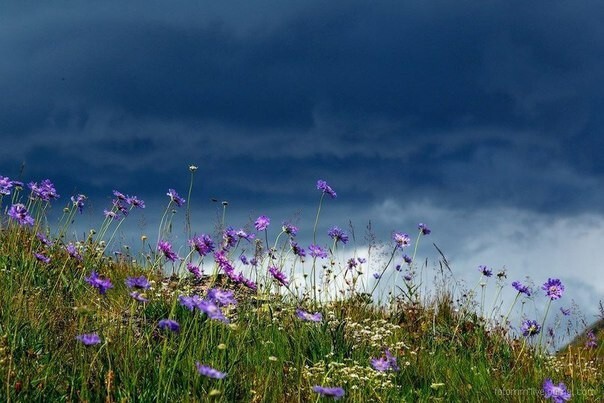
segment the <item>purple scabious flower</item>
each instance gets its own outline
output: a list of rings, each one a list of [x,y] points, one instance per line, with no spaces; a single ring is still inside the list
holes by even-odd
[[[237,304],[237,300],[234,297],[233,291],[223,290],[219,288],[213,288],[209,290],[207,295],[208,299],[220,306],[235,305]]]
[[[270,222],[270,218],[266,216],[262,215],[256,219],[255,223],[255,227],[257,231],[262,231],[266,229],[269,226]]]
[[[360,264],[362,264],[366,263],[367,259],[360,257],[357,258],[357,259]]]
[[[522,325],[521,330],[523,334],[523,335],[527,337],[536,335],[540,333],[541,327],[535,320],[525,320]]]
[[[163,319],[158,322],[158,328],[159,328],[163,330],[169,330],[175,333],[179,332],[180,330],[180,324],[177,322],[173,320],[169,319]]]
[[[199,309],[199,305],[202,300],[198,295],[189,296],[185,296],[181,295],[178,299],[181,306],[182,306],[190,310],[190,311],[194,311],[195,308]]]
[[[202,300],[197,304],[197,308],[201,311],[205,313],[210,319],[215,320],[221,321],[225,323],[229,323],[229,321],[224,315],[219,306],[212,301],[208,299],[209,300]]]
[[[490,269],[486,266],[485,265],[481,265],[478,267],[478,271],[479,271],[486,277],[491,277],[493,273],[492,274],[492,269]]]
[[[321,322],[323,318],[321,313],[319,312],[312,314],[301,309],[297,309],[296,312],[296,316],[301,319],[305,321],[317,322]]]
[[[296,236],[298,231],[298,227],[295,226],[290,223],[286,222],[283,222],[282,225],[282,230],[292,238]]]
[[[11,181],[9,177],[6,177],[0,176],[0,195],[10,195],[11,193],[11,189],[13,186],[13,181]]]
[[[293,253],[298,256],[302,258],[304,258],[306,255],[306,250],[305,252],[304,248],[300,247],[297,242],[291,241],[290,242],[290,243]]]
[[[204,365],[203,365],[196,361],[196,365],[198,373],[204,376],[215,379],[223,379],[227,374],[219,371],[211,367]]]
[[[71,200],[74,206],[78,208],[78,210],[82,215],[85,201],[88,200],[86,196],[82,194],[79,194],[71,197]]]
[[[409,282],[412,281],[413,277],[413,274],[409,272],[406,272],[404,276],[403,275],[404,280]]]
[[[283,286],[288,286],[289,282],[285,274],[280,270],[276,267],[273,266],[268,269],[269,272],[275,280]]]
[[[408,234],[404,233],[394,232],[393,237],[393,239],[397,247],[404,248],[410,245],[411,244],[411,240]]]
[[[549,278],[548,281],[543,284],[542,288],[545,292],[546,290],[546,294],[551,300],[555,300],[561,298],[565,288],[559,279],[555,279]]]
[[[334,240],[337,242],[341,242],[344,244],[348,243],[349,238],[347,234],[341,229],[335,226],[328,231],[328,236],[329,236]]]
[[[375,358],[371,359],[371,364],[374,369],[381,372],[384,372],[389,370],[394,371],[398,371],[399,369],[397,362],[397,358],[392,355],[388,348],[384,352],[384,356],[379,358]]]
[[[409,255],[405,254],[404,253],[403,258],[404,262],[409,265],[412,263],[412,259]]]
[[[143,200],[138,199],[137,196],[128,196],[126,199],[126,203],[131,206],[143,209],[145,208],[145,204]]]
[[[50,263],[50,258],[41,253],[34,253],[35,258],[39,261],[45,263]]]
[[[310,252],[309,253],[313,258],[317,258],[317,257],[321,258],[325,258],[328,256],[327,252],[322,249],[319,245],[311,244],[308,248]]]
[[[188,271],[192,274],[197,278],[203,277],[202,276],[203,271],[197,266],[189,262],[186,266]]]
[[[30,216],[28,211],[26,207],[20,203],[16,203],[18,204],[13,204],[9,210],[8,215],[11,218],[17,221],[22,226],[26,225],[33,226],[35,220]]]
[[[585,344],[586,348],[596,348],[597,346],[597,340],[595,335],[592,330],[589,330],[586,335],[586,340]]]
[[[37,239],[45,246],[49,247],[53,245],[52,241],[51,241],[42,233],[37,233],[36,236]]]
[[[351,258],[347,260],[347,270],[351,270],[357,267],[358,265],[358,264],[356,260],[357,259]]]
[[[78,335],[77,334],[76,339],[82,343],[87,346],[99,344],[102,341],[97,333],[90,333],[88,334],[84,334]]]
[[[161,240],[160,240],[158,244],[158,250],[162,252],[166,258],[167,259],[174,262],[178,259],[178,255],[174,252],[172,250],[172,246],[169,242]]]
[[[76,247],[73,243],[70,243],[64,247],[69,256],[79,261],[82,261],[82,257],[79,253]]]
[[[374,274],[373,272],[373,276],[375,279],[379,279],[381,278],[381,274],[377,272],[375,272]]]
[[[229,227],[224,230],[223,235],[223,249],[228,249],[236,246],[238,241],[237,232],[234,228],[230,227]]]
[[[126,286],[130,288],[146,290],[146,289],[150,288],[150,284],[146,277],[142,275],[138,277],[126,277],[125,282]]]
[[[113,190],[113,194],[117,199],[125,202],[127,199],[127,197],[122,193],[116,190]]]
[[[129,294],[133,299],[134,299],[140,302],[147,302],[150,301],[141,294],[138,292],[134,291]]]
[[[170,198],[171,201],[179,207],[180,207],[185,203],[185,199],[184,199],[178,195],[178,193],[173,189],[169,189],[167,194]]]
[[[236,231],[236,234],[239,239],[244,239],[248,241],[248,242],[252,241],[255,237],[255,235],[250,233],[249,234],[245,231],[242,229],[240,229]]]
[[[42,180],[39,186],[37,182],[31,182],[27,185],[31,190],[31,199],[39,199],[45,201],[49,201],[52,199],[56,199],[60,197],[57,193],[52,182],[48,179]]]
[[[524,285],[517,281],[513,281],[515,282],[512,282],[512,286],[520,293],[522,293],[529,297],[531,296],[532,291],[529,286]]]
[[[119,220],[120,219],[119,214],[113,211],[109,211],[105,209],[104,211],[104,215],[107,219],[108,218],[115,220]]]
[[[201,257],[205,256],[213,251],[214,251],[215,247],[214,243],[210,236],[205,234],[201,234],[200,236],[196,236],[189,240],[189,245],[195,249]]]
[[[431,233],[431,229],[430,229],[423,223],[419,223],[418,225],[418,229],[420,230],[422,235],[428,235]]]
[[[102,295],[106,294],[107,289],[114,288],[109,279],[102,279],[99,277],[97,272],[93,270],[89,277],[85,277],[85,281],[95,288],[97,288],[100,294]]]
[[[322,180],[318,180],[317,183],[317,189],[322,191],[325,195],[326,192],[331,198],[336,198],[337,196],[336,192],[328,185],[326,181]]]
[[[239,260],[240,260],[242,264],[247,265],[251,264],[250,263],[245,255],[241,254],[243,255],[240,255]]]
[[[318,385],[314,385],[312,389],[314,392],[326,397],[333,397],[335,401],[341,398],[345,395],[345,390],[341,387],[326,387]]]
[[[551,379],[545,379],[543,386],[544,398],[548,399],[552,399],[553,402],[558,403],[562,403],[566,401],[570,400],[571,396],[567,389],[565,385],[561,381],[558,385],[554,385]]]

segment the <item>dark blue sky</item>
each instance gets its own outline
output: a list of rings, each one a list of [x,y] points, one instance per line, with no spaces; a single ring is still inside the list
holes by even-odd
[[[604,5],[598,1],[431,1],[366,2],[354,1],[115,2],[4,2],[0,7],[0,174],[17,178],[24,163],[23,180],[52,179],[65,199],[76,191],[89,195],[94,214],[101,214],[113,188],[148,200],[147,222],[158,221],[169,186],[186,194],[189,164],[199,165],[192,202],[201,227],[215,216],[210,197],[229,200],[234,225],[244,225],[249,216],[268,212],[277,223],[299,212],[310,228],[317,200],[316,179],[326,179],[340,195],[326,210],[325,223],[345,226],[350,217],[362,228],[370,218],[385,239],[392,230],[414,231],[418,221],[428,222],[435,230],[433,241],[445,245],[462,270],[481,264],[506,265],[510,271],[540,279],[555,274],[582,288],[583,304],[592,307],[604,294],[604,274],[595,252],[604,233],[603,204],[604,140]]]

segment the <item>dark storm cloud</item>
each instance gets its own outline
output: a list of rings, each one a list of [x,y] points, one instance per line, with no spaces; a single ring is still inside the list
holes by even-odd
[[[202,165],[208,192],[231,198],[246,197],[284,201],[322,176],[334,181],[349,200],[376,201],[384,197],[427,198],[455,206],[510,204],[534,210],[569,211],[597,208],[604,166],[599,155],[604,104],[602,95],[603,9],[599,2],[491,2],[407,1],[403,2],[293,2],[275,7],[266,2],[241,2],[237,8],[208,3],[176,2],[168,6],[76,3],[63,7],[6,6],[0,29],[0,132],[5,140],[0,167],[5,174],[13,174],[25,160],[30,174],[69,178],[69,165],[78,166],[78,187],[132,186],[138,188],[187,184],[182,172],[190,162]]]

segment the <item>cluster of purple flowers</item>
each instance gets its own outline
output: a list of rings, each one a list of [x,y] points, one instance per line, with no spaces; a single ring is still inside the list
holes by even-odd
[[[210,378],[217,379],[223,379],[227,374],[219,371],[209,366],[203,365],[198,362],[196,362],[196,364],[197,370],[199,374]]]
[[[145,205],[144,201],[139,199],[135,196],[127,196],[120,192],[114,189],[113,194],[115,198],[112,202],[114,208],[110,211],[104,210],[105,217],[110,218],[117,220],[124,218],[128,215],[129,211],[128,206],[131,208],[139,208],[144,209]],[[123,215],[120,218],[120,212]]]
[[[125,280],[125,284],[127,287],[141,290],[145,290],[149,289],[151,285],[148,280],[144,275],[140,275],[142,276],[134,277],[127,277]]]
[[[565,385],[561,381],[558,385],[554,385],[551,379],[545,379],[543,386],[544,398],[548,399],[552,399],[553,402],[558,403],[562,403],[566,401],[570,400],[571,396],[567,389]]]
[[[316,312],[312,314],[301,309],[297,309],[296,312],[296,316],[301,319],[305,321],[317,322],[321,322],[323,320],[323,316],[320,312]]]
[[[257,231],[262,231],[266,230],[270,223],[270,218],[266,216],[262,215],[256,219],[255,223],[255,227]]]
[[[14,185],[14,184],[13,180],[12,182],[9,177],[5,177],[0,175],[0,196],[5,195],[9,195],[11,194],[11,190]]]
[[[68,254],[71,257],[79,261],[82,261],[82,257],[80,253],[78,251],[76,247],[73,243],[70,243],[65,246],[65,250]]]
[[[173,261],[173,262],[179,259],[178,255],[174,252],[172,250],[172,246],[169,242],[162,240],[161,239],[158,243],[158,250],[162,252],[167,260]]]
[[[163,319],[158,322],[158,328],[162,330],[168,330],[174,333],[178,333],[180,330],[180,325],[177,321],[170,319]]]
[[[27,185],[31,190],[31,195],[30,197],[34,200],[38,199],[44,201],[49,201],[52,199],[57,199],[60,197],[57,192],[53,184],[49,179],[44,179],[46,180],[41,181],[39,185],[35,182],[31,182]]]
[[[77,207],[78,211],[82,214],[85,201],[88,200],[86,196],[82,194],[79,194],[71,197],[71,200],[74,206]]]
[[[236,246],[241,239],[246,239],[244,240],[250,241],[254,239],[254,234],[249,234],[242,229],[236,230],[231,227],[229,227],[223,231],[223,249],[227,250],[231,248]]]
[[[586,348],[596,348],[597,346],[597,340],[593,330],[589,330],[586,335],[586,340],[585,344]]]
[[[176,205],[176,206],[180,207],[185,204],[185,199],[179,196],[177,192],[173,189],[169,189],[167,195],[168,196],[170,197],[170,201]]]
[[[100,278],[97,272],[93,270],[89,277],[85,277],[85,281],[95,288],[97,288],[100,294],[104,295],[109,288],[114,288],[110,280],[111,279],[104,279]]]
[[[332,198],[336,198],[337,196],[336,192],[328,185],[326,181],[322,180],[318,180],[317,183],[317,189],[322,191],[324,193],[322,194],[327,194]]]
[[[386,349],[383,356],[379,358],[372,358],[371,363],[372,367],[377,371],[384,372],[389,371],[397,371],[400,369],[397,364],[397,358],[392,355],[388,349]]]
[[[269,267],[268,271],[272,276],[279,284],[283,286],[288,286],[289,282],[285,274],[280,270],[276,267],[272,266],[273,267]]]
[[[233,297],[232,292],[220,290],[221,289],[212,289],[208,294],[207,299],[203,299],[197,295],[189,296],[180,296],[179,299],[180,304],[186,308],[192,311],[196,309],[206,314],[211,319],[221,321],[225,323],[229,323],[229,320],[224,315],[219,306],[235,305],[236,301]]]
[[[214,255],[215,262],[217,263],[219,268],[223,270],[228,277],[234,282],[238,284],[242,284],[251,289],[256,291],[257,287],[256,284],[252,280],[248,279],[241,273],[236,273],[234,268],[226,256],[225,251],[221,250],[222,251],[215,252]]]
[[[38,232],[36,235],[36,237],[44,246],[49,247],[53,245],[53,242],[46,237],[43,233]]]
[[[27,209],[22,203],[17,203],[12,205],[8,212],[8,216],[18,222],[22,226],[26,225],[33,226],[34,220],[29,213]]]
[[[526,285],[524,285],[517,281],[513,281],[515,282],[512,282],[512,286],[520,293],[524,294],[528,297],[530,297],[532,293],[532,292],[531,288]]]
[[[198,235],[200,236],[195,236],[189,240],[189,245],[197,251],[201,257],[203,257],[210,253],[214,251],[215,247],[214,243],[210,236],[205,234]]]
[[[314,392],[319,394],[322,396],[327,397],[331,397],[335,400],[337,400],[341,398],[345,395],[345,390],[341,387],[326,387],[318,385],[314,385],[312,389]]]
[[[51,262],[50,261],[51,259],[42,253],[34,253],[35,258],[39,261],[47,264]]]
[[[345,244],[348,242],[349,238],[347,234],[341,229],[335,226],[328,231],[328,236],[332,238],[336,243],[339,242]]]
[[[83,334],[76,336],[76,339],[82,343],[83,344],[87,346],[98,344],[102,341],[97,333],[89,333],[87,334]]]

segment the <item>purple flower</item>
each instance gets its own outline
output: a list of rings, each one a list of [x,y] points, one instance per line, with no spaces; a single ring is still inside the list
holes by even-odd
[[[229,227],[224,230],[223,234],[223,238],[224,244],[223,248],[227,249],[231,247],[233,247],[237,245],[238,238],[237,237],[237,232],[231,227]]]
[[[207,297],[216,304],[220,306],[232,305],[236,305],[237,303],[236,299],[234,298],[233,291],[229,291],[218,288],[213,288],[208,291]]]
[[[403,257],[404,262],[409,265],[412,263],[412,258],[406,254],[404,254]]]
[[[491,277],[492,275],[493,274],[491,269],[484,265],[480,265],[478,268],[478,272],[479,271],[486,277]]]
[[[374,274],[373,272],[373,276],[375,279],[379,279],[381,278],[381,274],[377,272],[375,272]]]
[[[398,360],[393,356],[387,348],[384,352],[384,356],[379,358],[375,358],[371,359],[371,364],[374,369],[378,371],[383,372],[390,370],[398,372],[399,368],[396,361]]]
[[[77,334],[76,339],[82,343],[87,346],[98,344],[102,341],[97,333],[90,333],[88,334],[84,334],[78,335]]]
[[[142,275],[138,277],[127,277],[125,281],[126,286],[130,288],[141,289],[145,290],[149,288],[150,287],[150,283],[149,282],[145,276]]]
[[[592,330],[589,330],[586,335],[586,340],[585,344],[586,348],[596,348],[597,346],[597,340],[595,335]]]
[[[317,183],[317,189],[322,191],[324,194],[326,193],[332,197],[330,198],[336,198],[337,196],[336,192],[328,185],[326,181],[322,180],[318,180]]]
[[[42,233],[38,233],[37,232],[36,237],[43,245],[48,247],[52,246],[53,243],[43,234]]]
[[[524,285],[517,281],[513,281],[512,286],[520,293],[522,293],[529,297],[531,296],[532,291],[529,286]]]
[[[64,247],[69,256],[75,259],[80,261],[82,260],[82,256],[79,253],[76,247],[73,243],[70,243]]]
[[[107,219],[108,218],[115,220],[119,220],[120,217],[119,216],[116,212],[112,211],[109,211],[105,209],[104,211],[104,215]]]
[[[362,264],[366,263],[367,260],[365,258],[359,257],[357,259],[360,264]]]
[[[335,226],[328,231],[328,236],[329,236],[337,242],[341,242],[344,244],[348,243],[349,238],[347,234],[341,229]]]
[[[113,194],[118,200],[125,201],[127,200],[127,197],[123,194],[120,192],[116,190],[113,190]]]
[[[311,256],[315,258],[317,257],[321,258],[325,258],[328,256],[327,252],[322,249],[319,245],[311,244],[308,249]]]
[[[39,261],[45,263],[50,263],[50,258],[41,253],[34,253],[35,258]]]
[[[180,324],[177,322],[173,320],[169,319],[163,319],[158,322],[158,327],[163,330],[169,330],[175,333],[176,333],[180,331]]]
[[[351,270],[357,267],[358,264],[356,260],[357,259],[351,258],[347,260],[347,270]]]
[[[408,272],[403,276],[404,279],[409,282],[410,281],[414,278],[413,277],[412,273]]]
[[[197,266],[189,262],[186,266],[188,271],[192,274],[197,278],[203,277],[202,276],[202,270]]]
[[[97,272],[93,270],[90,275],[90,276],[85,278],[85,281],[95,288],[97,288],[100,294],[104,295],[109,288],[114,288],[109,279],[102,279],[99,277]]]
[[[423,223],[419,223],[418,225],[418,229],[420,230],[422,235],[428,235],[431,233],[431,229],[430,229]]]
[[[11,218],[17,221],[21,226],[26,225],[33,226],[34,222],[33,218],[30,216],[28,211],[24,205],[20,203],[16,203],[18,204],[13,204],[9,210],[8,215]]]
[[[408,234],[404,233],[395,232],[393,235],[393,240],[394,240],[397,247],[403,248],[408,246],[411,244],[411,240]]]
[[[84,203],[87,199],[86,195],[80,194],[76,195],[78,196],[73,196],[72,195],[71,200],[74,206],[78,208],[78,212],[79,211],[81,215],[83,212]]]
[[[546,290],[546,294],[551,300],[555,300],[561,298],[563,292],[564,292],[565,288],[559,279],[555,279],[549,278],[547,282],[543,284],[542,288],[545,292]]]
[[[180,207],[185,203],[185,199],[184,199],[178,195],[178,193],[173,189],[169,189],[167,194],[170,198],[171,201],[179,207]]]
[[[148,302],[148,299],[138,292],[134,291],[129,294],[132,298],[140,302]]]
[[[145,204],[143,200],[140,200],[136,197],[138,196],[128,196],[126,199],[126,203],[130,205],[131,206],[143,209],[145,208]]]
[[[306,256],[306,252],[303,248],[299,246],[297,242],[291,241],[290,242],[290,243],[293,253],[298,256],[302,258]]]
[[[283,222],[282,225],[282,230],[291,237],[295,237],[296,236],[299,228],[287,222]]]
[[[276,267],[272,266],[274,267],[269,267],[269,269],[268,270],[275,280],[283,286],[287,286],[289,283],[287,278],[285,274],[280,270]]]
[[[270,218],[266,216],[262,215],[260,216],[259,216],[255,222],[255,227],[257,231],[262,231],[266,229],[269,226],[270,222]]]
[[[254,240],[255,236],[254,234],[249,234],[245,231],[242,229],[240,229],[236,231],[236,235],[240,238],[238,239],[244,239],[248,241]]]
[[[317,322],[321,322],[323,318],[321,313],[319,312],[312,314],[303,310],[297,308],[296,312],[296,316],[301,319],[306,321]]]
[[[215,247],[214,243],[209,235],[203,234],[202,235],[193,237],[189,242],[189,245],[195,249],[202,257],[213,251]]]
[[[544,398],[548,399],[552,399],[553,402],[558,403],[562,403],[566,401],[570,400],[571,396],[566,387],[561,381],[557,386],[553,384],[552,379],[545,379],[543,386]]]
[[[192,311],[196,308],[199,309],[198,307],[199,303],[203,300],[197,295],[189,296],[185,296],[181,295],[180,297],[179,295],[179,302],[181,306],[183,306],[191,311]]]
[[[565,316],[569,316],[571,314],[571,310],[570,308],[566,309],[562,307],[560,307],[560,309],[561,313]]]
[[[28,186],[31,190],[31,199],[39,199],[45,201],[50,201],[51,199],[55,199],[60,198],[56,191],[53,184],[49,179],[42,180],[39,186],[38,183],[32,182],[29,183]]]
[[[215,379],[223,379],[227,374],[205,365],[203,365],[196,361],[196,365],[198,373],[204,376]]]
[[[336,400],[339,399],[345,395],[345,390],[341,387],[326,387],[318,385],[316,385],[312,387],[313,391],[323,396],[328,397],[333,397],[335,401]]]
[[[13,182],[7,177],[0,176],[0,196],[3,195],[10,195],[11,193],[11,189],[13,186]]]
[[[209,318],[213,320],[217,320],[221,321],[225,323],[229,323],[229,321],[223,314],[219,306],[210,300],[202,300],[197,304],[197,308],[206,314]]]
[[[172,250],[172,246],[169,242],[161,240],[160,240],[158,244],[158,250],[162,252],[166,258],[167,259],[171,261],[175,261],[178,259],[178,255],[174,252]]]
[[[529,337],[529,336],[533,336],[540,333],[541,327],[535,320],[525,320],[522,325],[521,330],[524,336]]]

